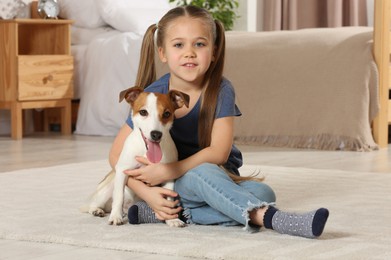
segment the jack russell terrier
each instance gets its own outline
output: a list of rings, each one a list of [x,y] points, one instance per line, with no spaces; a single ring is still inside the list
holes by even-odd
[[[134,124],[133,131],[126,139],[115,168],[100,182],[95,192],[91,197],[88,208],[80,209],[95,216],[104,217],[106,212],[110,212],[109,224],[120,225],[124,223],[123,216],[127,209],[136,202],[140,200],[134,192],[126,186],[128,176],[123,172],[128,169],[134,169],[141,166],[134,157],[145,155],[152,163],[168,163],[176,161],[178,156],[175,144],[172,139],[169,131],[173,123],[175,110],[184,106],[189,106],[189,95],[172,89],[168,94],[152,93],[144,92],[142,88],[138,87],[133,87],[120,92],[120,102],[124,99],[129,103],[132,109],[131,115]],[[165,221],[170,227],[182,227],[186,224],[178,219],[174,219]],[[173,190],[174,186],[174,181],[169,181],[161,187]]]

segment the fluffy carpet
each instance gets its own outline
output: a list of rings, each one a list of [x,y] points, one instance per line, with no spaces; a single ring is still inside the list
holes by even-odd
[[[391,174],[352,172],[264,166],[246,166],[243,172],[250,173],[255,168],[260,169],[269,184],[275,189],[278,199],[277,203],[280,208],[302,211],[309,210],[322,206],[330,209],[329,221],[321,238],[313,240],[278,234],[272,231],[263,229],[259,233],[251,234],[245,232],[239,227],[199,226],[195,225],[180,229],[171,228],[162,224],[107,226],[107,218],[97,218],[79,212],[78,208],[93,190],[109,169],[107,161],[88,162],[51,167],[0,173],[0,220],[0,239],[6,239],[75,245],[83,247],[102,248],[144,253],[212,259],[331,259],[391,259],[391,227],[390,223],[391,203],[390,189],[391,185]]]

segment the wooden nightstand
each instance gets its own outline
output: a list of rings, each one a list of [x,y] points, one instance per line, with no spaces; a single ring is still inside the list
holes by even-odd
[[[72,21],[64,20],[23,19],[16,19],[12,20],[0,20],[0,109],[7,109],[11,110],[11,137],[14,139],[21,139],[23,134],[22,119],[22,109],[28,109],[61,108],[61,128],[63,134],[71,134],[71,100],[73,96],[73,58],[71,55],[70,26]]]

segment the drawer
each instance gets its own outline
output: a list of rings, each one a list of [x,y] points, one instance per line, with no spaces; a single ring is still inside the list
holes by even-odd
[[[73,98],[73,57],[66,55],[24,55],[22,56],[18,56],[18,101],[39,100],[47,100],[54,99]]]

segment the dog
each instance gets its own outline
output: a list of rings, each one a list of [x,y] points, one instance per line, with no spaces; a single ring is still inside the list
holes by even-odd
[[[131,205],[140,200],[134,192],[126,186],[128,176],[122,172],[128,169],[135,169],[141,166],[135,159],[136,156],[141,156],[145,155],[151,162],[156,163],[160,162],[167,163],[177,161],[178,155],[175,144],[172,139],[169,131],[173,123],[175,110],[184,106],[188,107],[190,98],[187,94],[174,90],[170,90],[168,94],[152,93],[144,92],[143,88],[137,87],[132,87],[121,92],[119,100],[120,102],[125,99],[130,105],[132,109],[131,115],[134,125],[133,130],[130,135],[126,138],[122,151],[115,167],[99,184],[96,191],[91,197],[88,208],[81,211],[87,212],[95,216],[103,217],[106,213],[110,212],[109,224],[114,225],[121,225],[124,223],[123,214]],[[167,224],[172,227],[182,227],[186,224],[177,218],[172,220],[166,220]],[[165,188],[173,190],[174,186],[174,181],[169,181],[162,186]]]

